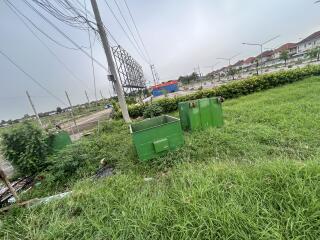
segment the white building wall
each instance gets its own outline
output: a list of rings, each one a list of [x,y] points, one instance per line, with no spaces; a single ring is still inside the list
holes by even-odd
[[[297,53],[302,53],[307,51],[318,46],[320,46],[320,38],[316,39],[314,39],[310,41],[300,44],[298,44],[297,49]]]

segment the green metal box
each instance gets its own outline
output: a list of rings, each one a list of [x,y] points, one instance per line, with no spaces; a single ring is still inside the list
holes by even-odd
[[[170,150],[176,149],[184,144],[183,133],[179,119],[169,116],[165,115],[163,116],[157,117],[145,120],[140,122],[134,123],[130,125],[130,131],[132,135],[133,142],[137,153],[140,160],[145,161],[149,160],[155,157],[166,153]]]
[[[66,131],[60,131],[52,136],[52,140],[51,145],[54,151],[58,151],[64,148],[68,145],[72,143],[70,136]]]
[[[223,116],[221,103],[220,98],[205,98],[197,100],[185,102],[180,102],[178,108],[179,108],[179,112],[182,129],[186,131],[191,130],[191,131],[196,130],[201,130],[206,129],[210,127],[219,127],[223,126]]]

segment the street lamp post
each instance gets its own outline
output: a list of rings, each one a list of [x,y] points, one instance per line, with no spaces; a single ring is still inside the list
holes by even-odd
[[[279,35],[277,36],[272,38],[262,43],[241,43],[244,45],[256,46],[260,47],[260,70],[261,68],[260,72],[262,73],[262,58],[263,50],[263,46],[272,41],[278,38],[279,37],[281,36]]]
[[[240,55],[239,53],[229,58],[218,58],[216,59],[228,61],[228,65],[229,63],[228,68],[229,70],[231,65],[231,60]]]

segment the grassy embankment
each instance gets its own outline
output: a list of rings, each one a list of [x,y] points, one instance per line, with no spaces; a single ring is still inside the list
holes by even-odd
[[[0,236],[9,239],[200,239],[316,239],[320,234],[320,165],[320,141],[318,132],[320,128],[320,77],[313,77],[297,83],[224,102],[225,127],[220,129],[210,129],[205,131],[185,134],[186,143],[184,147],[154,161],[143,164],[136,161],[127,127],[120,124],[106,125],[103,132],[68,149],[59,159],[63,162],[86,161],[85,165],[77,170],[76,174],[63,171],[55,175],[53,183],[62,179],[71,185],[74,192],[70,198],[31,209],[17,210],[5,216],[0,224]],[[77,180],[81,176],[85,176],[94,171],[101,157],[116,165],[117,174],[105,180]],[[152,181],[144,181],[144,177],[153,177]]]

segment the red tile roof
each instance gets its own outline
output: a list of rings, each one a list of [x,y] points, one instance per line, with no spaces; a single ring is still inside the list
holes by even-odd
[[[264,57],[269,57],[273,55],[274,51],[272,50],[268,50],[266,51],[261,54],[257,56],[257,58]]]
[[[254,57],[249,57],[248,59],[244,60],[243,64],[250,64],[254,62],[256,58]]]
[[[234,66],[239,66],[243,64],[244,62],[244,60],[240,60],[233,65]]]
[[[275,53],[279,52],[283,52],[283,51],[291,49],[296,47],[298,45],[294,43],[287,43],[283,45],[275,50]]]
[[[300,44],[311,41],[314,39],[320,38],[320,31],[318,31],[310,35],[306,38],[299,42],[298,44]]]

